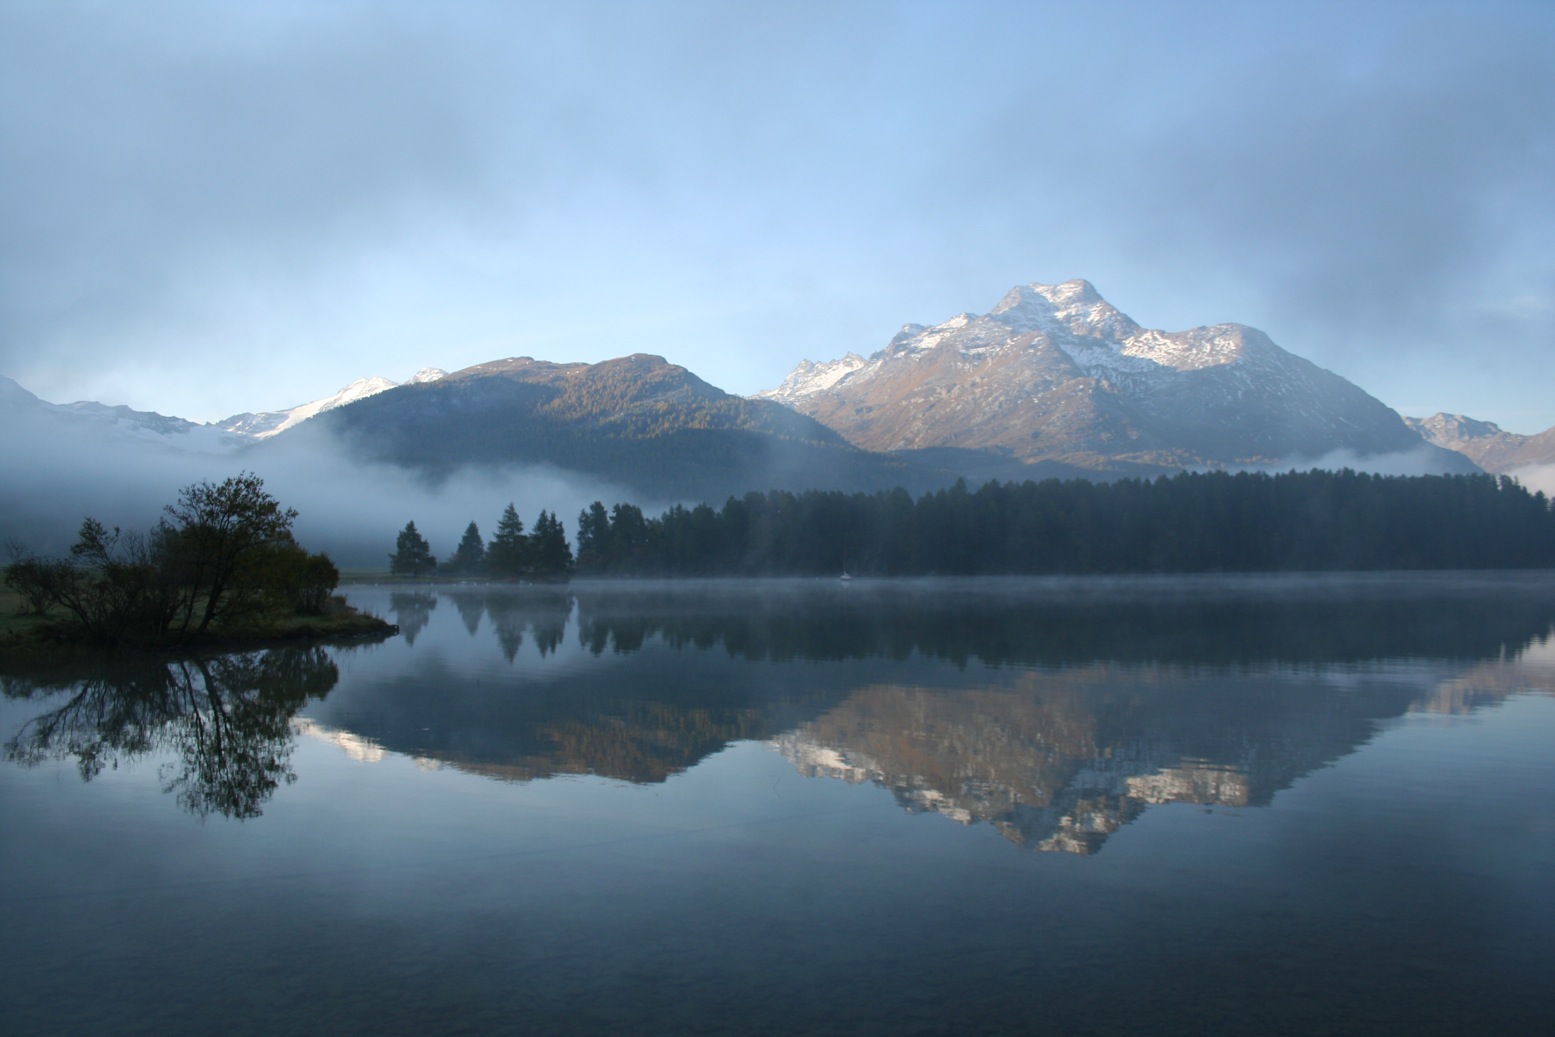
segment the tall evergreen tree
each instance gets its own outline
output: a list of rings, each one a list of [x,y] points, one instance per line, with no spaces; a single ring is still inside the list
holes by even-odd
[[[410,521],[397,537],[396,550],[390,557],[390,571],[395,574],[419,576],[432,572],[436,566],[436,559],[431,553],[429,545],[416,529],[414,521]]]
[[[537,579],[565,579],[571,572],[573,561],[571,550],[566,540],[563,525],[559,519],[542,510],[536,521],[532,537],[532,573]]]
[[[500,518],[486,555],[488,570],[494,576],[505,578],[515,578],[524,575],[530,564],[530,539],[524,533],[524,527],[511,501]]]
[[[484,569],[486,558],[486,548],[476,523],[472,520],[468,526],[447,565],[451,571],[462,574],[478,573]]]
[[[579,513],[577,531],[577,564],[580,569],[595,572],[606,572],[609,567],[610,545],[610,517],[602,502],[596,501]]]

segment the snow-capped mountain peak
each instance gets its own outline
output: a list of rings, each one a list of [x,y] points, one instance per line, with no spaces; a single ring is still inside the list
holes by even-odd
[[[1055,331],[1088,337],[1125,338],[1140,331],[1138,326],[1104,299],[1088,281],[1076,279],[1054,285],[1035,283],[1011,289],[988,315],[1011,327],[1024,331]]]
[[[1036,283],[1014,287],[985,315],[963,313],[932,327],[910,324],[865,361],[853,353],[839,361],[801,364],[778,388],[758,394],[813,416],[864,449],[887,451],[938,449],[984,450],[1023,466],[1047,459],[1083,469],[1153,466],[1274,464],[1284,458],[1321,458],[1339,449],[1363,456],[1415,449],[1419,441],[1394,412],[1343,379],[1285,351],[1256,329],[1226,323],[1176,332],[1143,328],[1104,299],[1089,282],[1078,279],[1052,285]],[[1431,459],[1450,465],[1460,461],[1433,454]]]
[[[803,360],[772,395],[787,393],[799,395],[823,391],[831,388],[854,372],[866,366],[868,362],[860,355],[851,352],[838,360],[820,363]]]

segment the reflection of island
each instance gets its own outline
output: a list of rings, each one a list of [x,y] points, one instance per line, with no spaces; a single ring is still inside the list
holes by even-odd
[[[66,689],[69,696],[65,703],[28,721],[5,745],[6,758],[26,766],[53,759],[74,759],[84,781],[136,758],[159,752],[170,752],[177,760],[163,771],[164,791],[175,792],[182,807],[201,817],[214,813],[241,819],[260,815],[262,805],[279,785],[296,779],[289,762],[293,741],[290,719],[308,699],[326,696],[338,679],[338,669],[323,647],[276,649],[204,659],[124,665],[104,675],[62,684],[8,681],[6,692],[24,697]]]

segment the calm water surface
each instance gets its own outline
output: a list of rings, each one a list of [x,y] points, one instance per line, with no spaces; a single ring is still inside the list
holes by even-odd
[[[296,650],[6,682],[0,706],[0,1027],[9,1033],[1194,1034],[1545,1033],[1555,1015],[1555,577],[1506,574],[1318,579],[575,585],[569,589],[352,587],[351,601],[399,622],[402,635],[379,645]]]

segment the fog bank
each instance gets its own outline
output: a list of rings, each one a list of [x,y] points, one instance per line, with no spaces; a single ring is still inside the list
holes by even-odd
[[[625,490],[602,481],[544,466],[460,467],[435,480],[407,469],[356,460],[324,431],[310,429],[259,445],[238,445],[198,434],[170,436],[95,426],[52,413],[0,412],[0,545],[15,540],[41,555],[66,553],[84,517],[129,530],[147,530],[183,487],[201,480],[219,481],[245,470],[261,476],[269,493],[299,513],[293,528],[298,540],[308,549],[326,551],[343,567],[385,567],[398,531],[412,520],[440,557],[451,553],[469,522],[475,521],[488,539],[508,502],[513,503],[528,528],[542,508],[560,516],[571,542],[579,511],[595,500],[611,503],[631,497]]]

